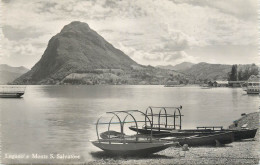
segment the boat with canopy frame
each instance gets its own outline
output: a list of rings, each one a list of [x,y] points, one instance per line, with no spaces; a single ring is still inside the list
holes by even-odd
[[[125,123],[134,123],[136,128],[138,128],[138,123],[147,123],[152,124],[152,122],[145,113],[138,110],[129,110],[125,111],[116,111],[106,112],[105,115],[111,114],[112,116],[109,121],[103,123],[99,121],[105,116],[99,117],[96,123],[96,128],[97,140],[91,141],[93,145],[111,154],[120,155],[145,155],[154,153],[165,149],[172,146],[177,146],[179,142],[169,142],[157,139],[152,138],[153,130],[150,131],[150,136],[142,135],[137,131],[136,135],[129,136],[124,134],[124,127]],[[133,114],[134,113],[140,113],[145,116],[146,120],[142,121],[137,121]],[[103,133],[103,139],[99,131],[99,125],[108,125],[107,131]],[[111,124],[118,124],[120,128],[120,132],[112,131],[110,129]],[[128,116],[132,118],[132,121],[127,121]],[[118,122],[112,122],[114,118],[117,118]],[[123,116],[123,121],[120,115]]]
[[[197,135],[201,133],[206,134],[208,133],[204,133],[208,130],[199,131],[201,130],[185,130],[185,132],[182,131],[182,116],[181,112],[182,106],[176,107],[158,107],[150,106],[146,109],[145,116],[145,122],[146,121],[148,117],[151,121],[150,127],[146,122],[145,123],[142,128],[138,128],[134,126],[129,127],[130,130],[138,132],[142,134],[150,134],[152,130],[153,134],[151,134],[155,137],[159,137],[178,136],[193,136],[195,131]],[[174,112],[170,114],[168,112],[167,114],[167,109],[168,111],[170,110]],[[165,123],[161,123],[162,119],[165,119]],[[156,109],[160,113],[154,113]],[[171,118],[173,124],[169,124]],[[155,118],[156,116],[158,119],[157,124]]]
[[[237,140],[254,138],[256,134],[257,130],[258,129],[239,130],[235,130],[225,129],[224,130],[222,126],[206,127],[197,127],[197,129],[182,129],[182,117],[185,116],[181,114],[182,106],[176,107],[156,107],[150,106],[146,109],[145,116],[145,121],[147,117],[149,117],[151,121],[150,127],[145,123],[142,128],[138,128],[134,126],[129,127],[130,130],[138,132],[141,134],[146,134],[146,135],[151,133],[151,131],[153,132],[152,136],[155,137],[159,138],[168,137],[181,137],[198,136],[206,138],[205,136],[210,136],[211,138],[222,137],[228,136],[227,135],[223,133],[233,133],[234,135],[234,139]],[[169,118],[173,118],[173,125],[169,124]],[[168,115],[167,110],[169,111],[169,110],[173,111],[173,113]],[[164,117],[165,121],[165,124],[160,123]],[[155,117],[159,118],[158,119],[158,123],[156,125],[155,121],[156,123]],[[211,135],[221,134],[224,136],[213,136]],[[160,113],[154,113],[156,109]],[[233,135],[228,135],[230,137]]]
[[[150,118],[151,122],[150,126],[145,122],[145,123],[142,128],[138,128],[134,126],[129,127],[130,130],[138,132],[142,134],[150,134],[152,130],[153,133],[152,136],[155,137],[167,137],[171,136],[178,137],[184,137],[198,135],[210,135],[216,132],[210,129],[187,129],[183,130],[182,127],[182,117],[185,116],[181,114],[182,107],[181,105],[178,107],[160,107],[150,106],[146,109],[145,116],[145,121],[147,117]],[[170,114],[166,112],[169,111],[169,110],[174,112]],[[162,119],[165,119],[165,123],[161,123]],[[169,124],[170,119],[171,119],[173,124]],[[158,119],[157,124],[155,118],[156,116]],[[159,110],[159,113],[154,113],[154,112]]]

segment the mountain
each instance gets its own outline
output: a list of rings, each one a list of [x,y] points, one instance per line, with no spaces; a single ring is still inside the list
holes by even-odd
[[[65,77],[73,73],[84,73],[95,72],[96,69],[117,69],[128,70],[135,66],[140,66],[124,53],[121,50],[117,49],[96,32],[89,27],[86,23],[75,21],[63,27],[63,29],[57,34],[51,38],[45,51],[40,60],[35,64],[31,70],[17,79],[12,83],[17,84],[49,84],[58,83],[62,81]]]
[[[203,62],[196,64],[193,65],[189,68],[182,70],[181,72],[185,74],[193,76],[195,79],[200,80],[227,80],[228,76],[228,74],[231,70],[232,65],[215,64],[211,64]]]
[[[193,63],[188,62],[185,62],[178,64],[174,66],[173,65],[173,70],[184,70],[189,69],[195,64]]]
[[[20,67],[12,67],[6,64],[0,64],[0,84],[5,84],[9,83],[13,81],[20,76],[25,73],[29,71],[30,70],[22,66]]]
[[[186,62],[173,66],[158,66],[157,68],[150,66],[144,66],[137,63],[119,49],[117,49],[96,32],[89,27],[86,23],[75,21],[63,27],[63,29],[57,34],[51,38],[40,60],[34,65],[32,69],[15,80],[14,79],[13,84],[165,84],[168,82],[191,83],[199,83],[205,80],[227,80],[228,74],[231,70],[231,65],[201,63],[195,64]]]
[[[191,68],[194,64],[195,63],[186,62],[184,62],[179,64],[172,66],[174,65],[169,65],[163,66],[165,65],[159,65],[155,67],[159,68],[164,69],[174,70],[178,71],[187,69]]]
[[[213,64],[211,64],[203,62],[196,64],[188,62],[184,62],[174,66],[170,65],[164,66],[156,66],[159,68],[171,70],[174,70],[185,75],[189,77],[190,82],[195,82],[199,80],[225,80],[228,78],[228,74],[231,70],[232,65]],[[245,65],[240,65],[240,67],[243,67]]]
[[[164,69],[173,70],[174,70],[173,67],[175,66],[169,65],[157,65],[156,68]]]

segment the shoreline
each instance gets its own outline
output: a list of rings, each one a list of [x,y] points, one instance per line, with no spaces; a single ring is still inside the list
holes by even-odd
[[[112,157],[101,151],[91,154],[95,160],[90,162],[86,162],[85,164],[93,165],[96,164],[248,164],[252,165],[255,164],[259,164],[259,147],[260,149],[259,140],[259,130],[258,130],[255,138],[247,140],[237,141],[225,146],[221,147],[189,147],[189,151],[182,151],[181,148],[169,148],[160,152],[154,154],[147,157],[124,157],[116,156]],[[253,112],[241,117],[237,120],[238,124],[236,128],[234,127],[234,123],[229,126],[230,129],[240,129],[243,125],[247,123],[247,128],[249,129],[258,128],[259,118],[259,112]]]

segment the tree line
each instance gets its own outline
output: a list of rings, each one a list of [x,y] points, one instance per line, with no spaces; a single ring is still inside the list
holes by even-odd
[[[246,65],[245,67],[241,67],[236,64],[234,66],[233,64],[231,70],[228,74],[228,80],[231,81],[247,81],[251,75],[259,75],[259,70],[258,66],[254,65],[256,64]]]

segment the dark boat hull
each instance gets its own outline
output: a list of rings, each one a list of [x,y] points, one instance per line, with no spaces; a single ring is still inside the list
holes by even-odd
[[[17,93],[0,93],[0,98],[19,98],[23,95],[25,94],[21,92]]]
[[[186,130],[180,130],[176,132],[166,131],[160,131],[155,129],[155,130],[152,131],[154,137],[185,137],[197,135],[202,136],[217,134],[221,133],[232,132],[234,135],[234,140],[250,139],[255,137],[257,130],[257,129],[239,130],[219,130],[215,131],[211,130]],[[151,134],[151,130],[149,129],[137,129],[134,127],[128,127],[132,130],[137,132],[137,131],[141,134]]]
[[[229,144],[233,142],[234,140],[234,134],[231,132],[227,132],[225,133],[221,133],[204,136],[194,136],[182,138],[174,138],[170,140],[166,140],[168,141],[179,142],[180,145],[188,144],[188,146],[215,146],[219,144]]]
[[[243,130],[224,130],[222,131],[230,132],[230,131],[234,133],[234,139],[236,140],[251,139],[255,137],[257,130],[257,129],[248,129]]]
[[[161,138],[166,137],[185,137],[197,135],[203,136],[207,135],[211,135],[215,133],[214,132],[208,131],[192,131],[190,130],[186,132],[186,131],[181,130],[177,132],[165,131],[161,131],[154,129],[156,130],[152,130],[152,136],[155,137]],[[130,130],[137,132],[137,130],[140,134],[144,134],[149,135],[151,134],[151,130],[149,129],[138,129],[134,127],[129,127]]]

